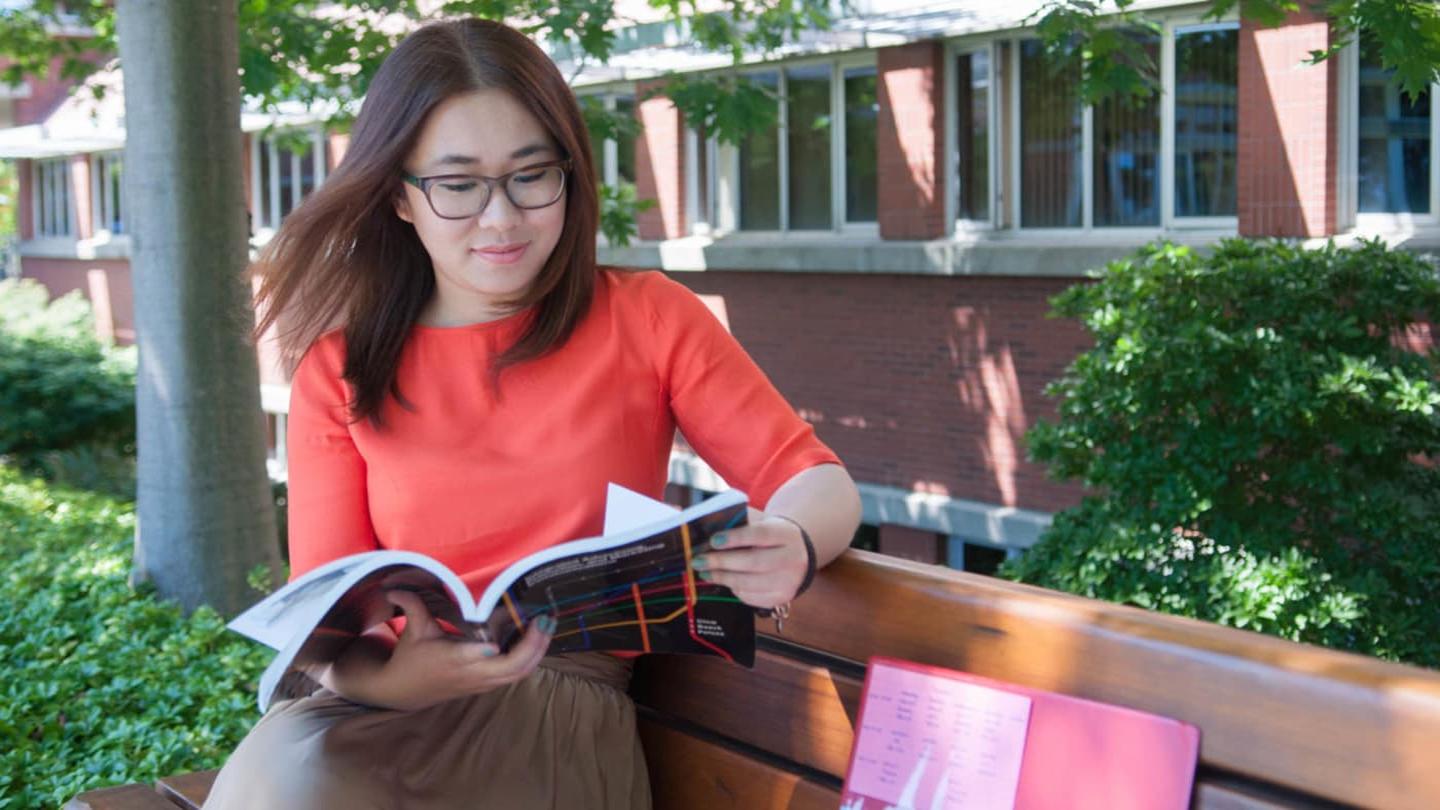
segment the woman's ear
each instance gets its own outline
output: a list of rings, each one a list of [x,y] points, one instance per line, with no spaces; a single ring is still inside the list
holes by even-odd
[[[394,198],[394,209],[397,216],[405,222],[413,224],[413,218],[407,194],[403,188]]]

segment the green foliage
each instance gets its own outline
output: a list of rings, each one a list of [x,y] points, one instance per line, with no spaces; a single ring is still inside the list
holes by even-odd
[[[1156,24],[1144,13],[1131,10],[1136,0],[1050,0],[1026,21],[1035,26],[1048,51],[1061,68],[1072,66],[1081,74],[1080,94],[1090,104],[1112,95],[1125,98],[1153,95],[1158,79],[1153,61],[1133,47],[1128,48],[1124,28],[1153,28]],[[1383,68],[1393,69],[1400,86],[1413,98],[1440,79],[1440,5],[1413,0],[1305,0],[1304,7],[1314,7],[1332,20],[1332,37],[1329,49],[1311,52],[1312,64],[1331,57],[1362,33],[1385,44],[1381,52]],[[1205,17],[1217,20],[1238,10],[1240,17],[1266,27],[1282,25],[1288,14],[1302,9],[1300,0],[1209,0]]]
[[[637,199],[635,187],[629,183],[622,182],[617,186],[600,186],[600,229],[611,245],[624,246],[629,244],[631,235],[636,232],[636,217],[638,213],[655,207],[656,201],[652,199],[641,200]]]
[[[0,810],[59,806],[80,791],[120,783],[147,781],[178,772],[217,767],[258,717],[254,699],[259,674],[268,659],[268,651],[226,630],[222,619],[206,607],[184,617],[179,609],[127,584],[135,520],[131,505],[99,496],[49,488],[0,466],[0,555],[6,562],[0,581],[5,609],[0,615],[0,748]]]
[[[1046,392],[1059,399],[1059,421],[1037,423],[1028,436],[1031,453],[1058,477],[1079,480],[1098,493],[1060,516],[1037,546],[1006,570],[1011,576],[1051,587],[1433,667],[1440,664],[1440,454],[1440,350],[1403,345],[1440,319],[1440,283],[1432,266],[1409,253],[1367,241],[1352,249],[1304,249],[1287,243],[1226,240],[1207,257],[1171,244],[1155,244],[1106,268],[1095,283],[1075,286],[1054,299],[1056,315],[1079,319],[1096,341]]]
[[[31,279],[0,281],[0,452],[30,466],[46,451],[67,450],[93,445],[111,448],[133,447],[135,439],[135,350],[118,350],[102,345],[95,334],[89,305],[76,291],[50,303],[45,288]]]

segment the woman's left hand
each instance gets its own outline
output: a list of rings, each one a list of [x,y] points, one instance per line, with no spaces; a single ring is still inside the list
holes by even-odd
[[[808,558],[799,528],[791,522],[750,509],[749,525],[727,530],[712,537],[708,547],[692,559],[692,566],[702,580],[727,586],[743,602],[756,608],[771,608],[788,602],[794,598],[807,572]]]

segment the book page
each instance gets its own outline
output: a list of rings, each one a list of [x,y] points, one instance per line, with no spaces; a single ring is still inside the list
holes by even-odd
[[[1031,706],[1031,698],[936,675],[878,664],[872,664],[842,810],[998,810],[1014,807]]]
[[[666,503],[653,499],[612,482],[607,487],[603,534],[608,536],[630,531],[665,519],[681,511]]]

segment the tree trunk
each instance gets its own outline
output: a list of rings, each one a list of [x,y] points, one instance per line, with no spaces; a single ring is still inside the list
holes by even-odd
[[[161,595],[191,609],[207,603],[229,617],[260,597],[246,585],[248,571],[262,563],[278,576],[280,564],[271,492],[265,465],[265,430],[260,406],[257,356],[249,335],[254,318],[247,281],[248,244],[243,188],[236,2],[232,0],[119,0],[117,22],[124,77],[127,134],[125,154],[125,209],[130,224],[139,363],[137,390],[138,454],[138,523],[135,548],[135,577],[153,582]]]

